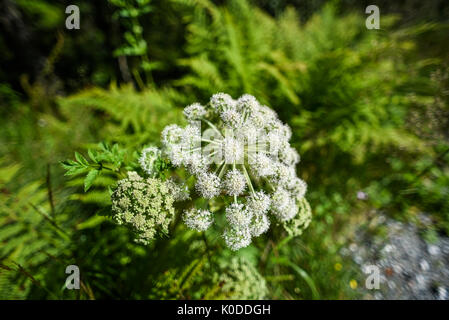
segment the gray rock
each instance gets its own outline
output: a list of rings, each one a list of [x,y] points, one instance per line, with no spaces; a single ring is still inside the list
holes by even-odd
[[[374,236],[372,232],[362,229],[357,232],[353,243],[349,244],[348,248],[344,248],[340,251],[342,255],[350,256],[360,268],[360,273],[362,280],[368,276],[366,273],[370,266],[377,266],[380,273],[379,278],[379,289],[360,288],[362,296],[372,299],[398,299],[402,300],[417,299],[424,300],[433,299],[448,300],[449,296],[448,292],[449,284],[449,237],[439,236],[437,242],[430,244],[425,242],[420,235],[419,227],[411,223],[405,223],[393,220],[378,212],[374,218],[376,222],[375,228],[381,225],[386,226],[388,231],[386,237]],[[431,219],[422,213],[419,217],[421,226],[430,227]],[[370,229],[374,228],[370,223]]]

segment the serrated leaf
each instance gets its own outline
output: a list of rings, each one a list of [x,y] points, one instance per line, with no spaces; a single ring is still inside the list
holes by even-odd
[[[67,170],[70,170],[72,167],[72,165],[67,162],[69,161],[61,161],[60,163],[63,168]]]
[[[99,170],[91,170],[87,175],[84,181],[84,191],[87,192],[92,185],[94,181],[100,172]]]
[[[78,162],[79,163],[85,166],[88,166],[88,162],[80,153],[76,152],[75,153],[75,157]]]
[[[88,169],[84,167],[80,167],[78,166],[76,167],[72,167],[63,175],[68,176],[75,175],[83,173]]]
[[[72,167],[77,165],[77,163],[75,161],[71,160],[63,160],[65,161],[61,161],[60,163],[64,169],[68,170],[72,168]]]
[[[98,163],[97,159],[96,158],[96,152],[92,151],[94,150],[88,149],[88,153],[89,157],[93,162]]]

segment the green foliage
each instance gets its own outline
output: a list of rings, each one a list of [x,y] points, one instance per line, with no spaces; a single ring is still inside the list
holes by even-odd
[[[104,170],[108,170],[114,173],[120,174],[120,169],[124,161],[125,154],[125,150],[119,150],[118,144],[114,144],[111,148],[108,144],[100,143],[98,151],[92,149],[88,149],[88,154],[91,161],[90,163],[84,156],[77,152],[75,152],[75,157],[76,161],[68,160],[61,162],[62,166],[67,170],[66,175],[70,176],[85,173],[87,172],[84,182],[84,191],[87,192],[92,185],[94,181]]]
[[[104,298],[179,299],[259,298],[254,287],[270,299],[329,299],[360,298],[357,291],[349,288],[349,280],[357,278],[357,269],[340,255],[340,249],[351,241],[355,229],[367,219],[366,212],[376,207],[399,218],[412,220],[421,212],[429,213],[434,223],[423,235],[431,242],[440,231],[449,232],[449,157],[448,128],[447,23],[412,23],[406,28],[396,26],[396,17],[382,15],[382,30],[366,30],[363,13],[346,13],[334,1],[315,12],[301,14],[310,18],[300,22],[299,11],[292,7],[278,8],[275,17],[248,1],[170,0],[109,0],[110,6],[83,4],[85,33],[59,34],[56,46],[54,31],[61,25],[62,9],[48,1],[17,1],[18,7],[27,19],[35,18],[36,29],[49,56],[38,76],[31,70],[1,71],[0,102],[2,109],[0,134],[0,298],[56,298],[99,299]],[[222,248],[216,232],[202,234],[185,230],[177,216],[167,236],[144,246],[134,243],[132,230],[111,223],[110,191],[127,170],[135,170],[144,175],[137,163],[140,150],[149,145],[158,146],[161,130],[170,123],[182,124],[180,108],[194,101],[203,102],[218,91],[228,92],[235,98],[247,92],[273,108],[293,129],[292,141],[302,156],[300,176],[309,183],[308,199],[313,209],[310,227],[298,238],[279,227],[236,254]],[[64,289],[65,267],[70,264],[80,265],[83,286],[78,294]],[[14,47],[2,33],[0,40],[5,68],[12,66]],[[168,163],[158,161],[157,170],[164,180]],[[23,91],[15,79],[24,72],[31,76],[22,78]],[[367,192],[367,200],[357,199],[357,191]],[[114,83],[115,78],[123,78],[128,84]],[[109,88],[90,86],[110,82]],[[125,79],[126,67],[134,79]],[[303,202],[303,210],[308,212],[309,206]]]
[[[140,69],[144,71],[148,82],[152,82],[152,78],[151,71],[160,65],[150,61],[148,57],[148,46],[143,34],[143,28],[138,18],[152,11],[151,10],[150,0],[110,0],[108,1],[119,9],[114,13],[113,18],[121,20],[126,31],[124,32],[123,36],[125,43],[114,51],[113,55],[117,57],[132,56],[140,57],[140,64],[132,69],[132,73],[138,85],[143,88],[144,84],[139,73]],[[123,66],[122,69],[127,67]]]
[[[213,275],[213,283],[219,284],[220,288],[218,292],[222,299],[253,299],[251,300],[264,299],[267,297],[268,291],[266,281],[259,273],[257,269],[249,260],[242,257],[234,257],[229,261],[224,262],[218,272]]]
[[[171,89],[149,90],[138,92],[130,86],[117,87],[112,85],[108,90],[97,88],[87,90],[63,99],[58,100],[62,110],[68,120],[57,124],[63,130],[75,126],[77,122],[84,122],[81,117],[85,117],[85,111],[93,114],[100,111],[103,115],[97,123],[91,125],[95,127],[101,127],[101,132],[95,133],[105,141],[114,141],[130,147],[139,146],[158,139],[162,128],[171,123],[180,123],[182,114],[175,108],[182,98],[180,94]],[[67,125],[67,121],[73,123]]]
[[[296,138],[302,141],[298,145],[303,152],[312,152],[316,149],[327,149],[333,160],[345,152],[359,162],[373,149],[387,146],[416,151],[424,151],[425,147],[421,140],[400,127],[405,112],[406,96],[402,93],[391,93],[391,88],[399,86],[405,65],[392,60],[392,54],[409,51],[412,45],[394,34],[390,36],[358,28],[363,22],[363,18],[354,14],[339,20],[334,6],[328,5],[302,27],[294,9],[290,8],[278,19],[274,19],[261,11],[252,7],[245,1],[229,1],[228,7],[218,7],[207,1],[198,1],[197,5],[202,6],[204,10],[195,9],[189,18],[187,50],[193,58],[182,60],[182,65],[190,68],[191,72],[177,83],[194,91],[196,96],[206,97],[218,91],[230,92],[234,97],[248,91],[264,102],[277,101],[270,104],[295,127]],[[382,24],[388,27],[391,19],[385,17]]]
[[[201,259],[195,259],[186,267],[184,271],[180,272],[178,270],[174,269],[167,270],[154,281],[154,285],[149,296],[150,299],[181,299],[192,298],[191,294],[198,295],[198,288],[193,287],[205,277],[204,271],[205,257]],[[200,296],[195,297],[200,299]]]
[[[109,0],[110,3],[119,8],[113,16],[115,18],[119,18],[126,19],[124,23],[125,26],[128,30],[124,33],[124,37],[127,43],[114,51],[114,56],[119,56],[123,55],[128,56],[142,56],[146,55],[147,47],[147,42],[142,38],[143,29],[138,21],[139,17],[151,11],[150,0],[140,0],[136,1],[128,0]]]
[[[36,274],[38,268],[50,268],[55,258],[64,254],[66,250],[70,236],[70,231],[62,226],[68,217],[64,215],[55,216],[54,208],[50,202],[48,191],[41,187],[42,181],[33,181],[14,190],[9,189],[14,185],[14,180],[20,169],[19,165],[2,166],[0,170],[0,187],[1,191],[0,196],[0,247],[0,280],[6,282],[5,288],[12,287],[12,291],[2,291],[1,298],[20,298],[31,294],[33,285],[48,291],[45,282],[45,272]],[[50,298],[57,296],[57,292],[48,292]]]
[[[41,0],[34,1],[18,0],[17,3],[26,13],[29,17],[29,19],[37,20],[37,24],[44,29],[52,29],[63,21],[63,8],[57,5]]]

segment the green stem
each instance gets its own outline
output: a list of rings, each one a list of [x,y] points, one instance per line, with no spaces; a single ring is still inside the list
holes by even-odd
[[[255,195],[255,191],[252,184],[251,180],[245,166],[243,164],[242,166],[244,173],[246,179],[250,189],[252,193],[253,198]]]
[[[216,126],[209,121],[203,118],[200,119],[203,121],[211,127],[215,132],[219,134],[220,137],[223,137],[222,133],[220,132]]]
[[[202,138],[201,141],[204,142],[212,143],[214,144],[221,145],[222,140],[215,140],[217,141]]]
[[[214,173],[217,173],[221,167],[224,163],[226,161],[222,161],[217,167],[218,168],[216,168]]]
[[[218,176],[221,180],[222,175],[223,176],[225,169],[227,165],[228,164],[224,163],[223,166],[220,171]]]

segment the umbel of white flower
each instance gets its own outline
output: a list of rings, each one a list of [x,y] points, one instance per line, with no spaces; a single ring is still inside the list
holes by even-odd
[[[162,134],[163,152],[175,166],[184,168],[196,178],[195,188],[200,197],[211,199],[218,197],[230,197],[231,203],[225,210],[228,225],[224,231],[223,237],[228,247],[235,250],[248,246],[252,238],[261,235],[269,229],[270,223],[269,215],[279,222],[284,223],[293,219],[304,212],[299,206],[304,197],[307,187],[306,183],[297,176],[295,168],[301,158],[296,150],[290,146],[291,129],[278,118],[276,113],[268,107],[259,104],[255,97],[246,94],[235,100],[227,94],[219,93],[212,96],[208,104],[204,106],[197,102],[184,108],[184,115],[189,123],[184,127],[170,125],[164,128]],[[200,209],[194,207],[185,211],[184,220],[188,227],[202,232],[214,223],[214,214],[205,208]]]
[[[159,233],[164,234],[168,234],[168,228],[175,215],[174,202],[185,200],[188,196],[183,188],[171,180],[167,180],[163,181],[155,178],[150,178],[144,179],[135,172],[131,171],[126,179],[119,180],[118,185],[111,197],[113,217],[118,224],[124,224],[131,227],[137,235],[136,242],[147,244]]]

